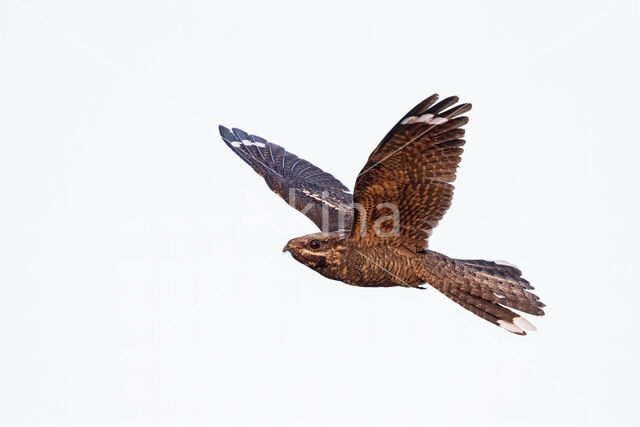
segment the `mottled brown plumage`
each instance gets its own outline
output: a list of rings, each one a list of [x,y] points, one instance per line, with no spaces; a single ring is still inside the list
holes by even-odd
[[[434,94],[417,105],[398,122],[376,147],[356,180],[353,197],[343,184],[331,175],[264,139],[236,129],[219,128],[226,144],[263,177],[270,188],[288,203],[310,218],[323,231],[290,240],[285,247],[295,259],[328,278],[363,287],[384,287],[399,286],[419,288],[429,284],[471,312],[513,333],[525,336],[525,330],[536,330],[528,321],[511,310],[517,310],[534,315],[543,315],[544,304],[531,292],[533,288],[516,267],[491,261],[453,259],[427,248],[427,239],[451,204],[457,167],[461,159],[464,131],[461,127],[469,121],[462,115],[471,109],[471,104],[457,104],[458,97],[451,97],[436,103],[438,96]]]

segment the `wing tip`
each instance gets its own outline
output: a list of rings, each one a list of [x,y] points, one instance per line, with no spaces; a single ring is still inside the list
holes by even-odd
[[[232,133],[229,129],[222,125],[219,125],[218,128],[220,134],[222,138],[226,143],[230,143],[237,140],[236,137],[233,132]]]
[[[237,139],[238,141],[249,140],[249,136],[248,133],[238,128],[233,127],[231,130]]]

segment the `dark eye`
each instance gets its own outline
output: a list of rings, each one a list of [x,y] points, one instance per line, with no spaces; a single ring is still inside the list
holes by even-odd
[[[310,245],[311,248],[314,249],[319,249],[321,245],[319,241],[314,239],[315,240],[311,240]]]

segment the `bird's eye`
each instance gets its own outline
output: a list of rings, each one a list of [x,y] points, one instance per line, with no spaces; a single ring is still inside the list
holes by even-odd
[[[311,240],[310,245],[311,248],[314,249],[319,249],[320,247],[321,246],[319,241],[314,239],[315,240]]]

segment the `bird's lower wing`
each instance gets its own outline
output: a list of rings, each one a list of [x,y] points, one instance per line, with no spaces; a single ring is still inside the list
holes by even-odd
[[[310,219],[324,232],[329,232],[350,229],[353,218],[353,198],[347,187],[334,177],[306,160],[300,158],[277,145],[255,135],[250,135],[243,131],[235,128],[230,130],[220,125],[219,129],[223,140],[229,148],[254,169],[265,181],[271,190],[292,206]]]

